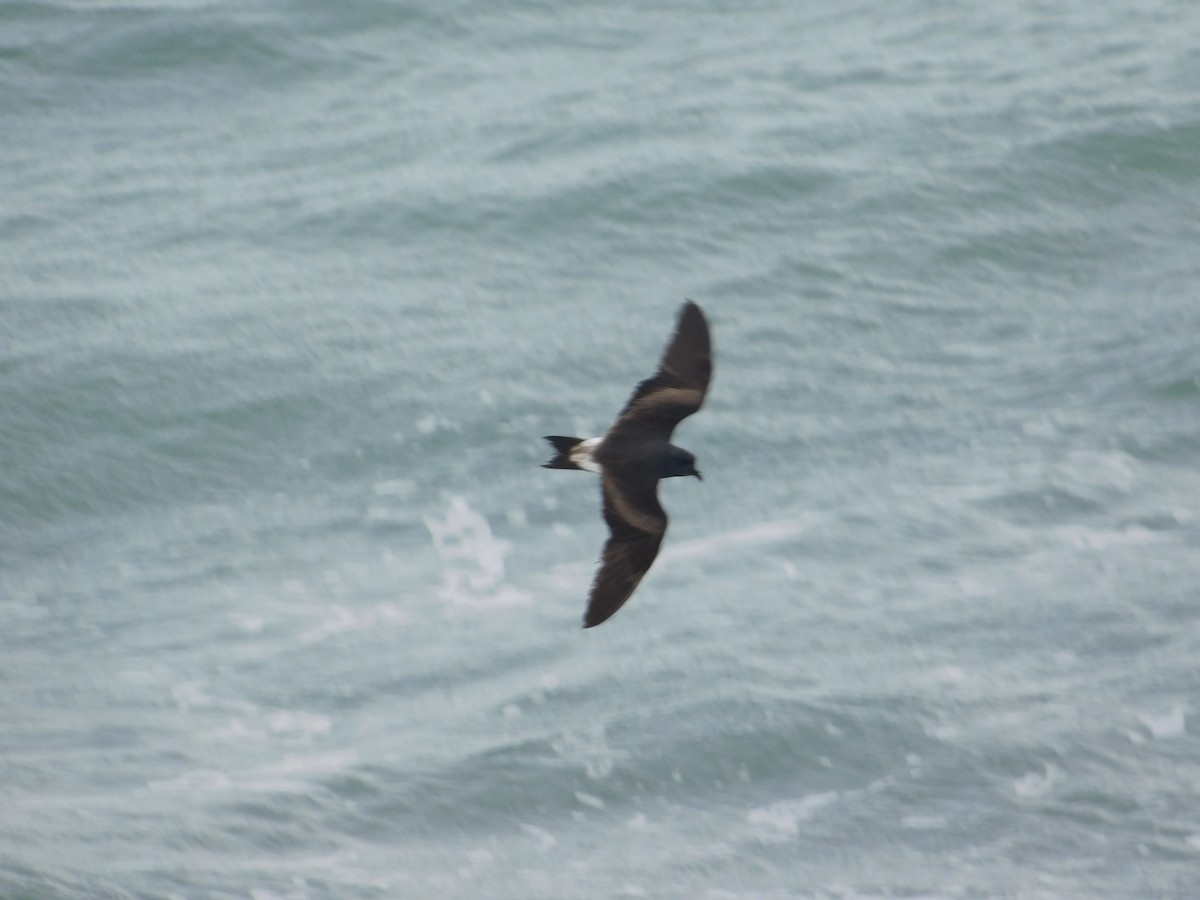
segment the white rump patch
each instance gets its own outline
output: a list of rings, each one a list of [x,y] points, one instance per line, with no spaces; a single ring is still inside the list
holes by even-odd
[[[569,452],[569,460],[581,469],[599,474],[603,474],[599,464],[594,460],[594,455],[603,441],[603,437],[594,437],[582,441]]]

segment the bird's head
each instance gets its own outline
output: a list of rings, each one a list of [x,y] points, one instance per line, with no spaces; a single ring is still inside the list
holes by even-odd
[[[664,471],[662,477],[693,476],[700,480],[704,480],[695,466],[696,460],[693,454],[681,448],[672,445],[668,447],[664,463]]]

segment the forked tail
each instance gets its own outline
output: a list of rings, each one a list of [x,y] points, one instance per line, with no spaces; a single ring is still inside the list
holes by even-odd
[[[546,468],[569,469],[581,469],[578,465],[570,459],[570,454],[573,449],[583,442],[582,438],[559,436],[545,436],[546,440],[552,444],[556,451],[556,456],[542,465]]]

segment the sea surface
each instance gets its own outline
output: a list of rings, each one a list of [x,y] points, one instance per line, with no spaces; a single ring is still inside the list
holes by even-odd
[[[1197,898],[1200,887],[1200,5],[1190,0],[1018,2],[701,2],[30,0],[0,3],[0,897],[303,900],[322,898]],[[579,624],[605,529],[594,475],[541,469],[545,434],[600,435],[659,356],[685,296],[707,311],[717,364],[706,407],[675,431],[706,476],[660,486],[672,522],[659,561],[619,615],[591,631]]]

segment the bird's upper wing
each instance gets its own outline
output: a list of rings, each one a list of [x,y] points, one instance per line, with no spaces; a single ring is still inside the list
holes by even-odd
[[[634,484],[607,475],[601,480],[604,499],[603,512],[611,534],[604,548],[600,567],[593,582],[584,619],[584,627],[589,628],[602,623],[614,614],[629,598],[655,559],[667,527],[667,517],[657,498],[656,481]]]
[[[678,423],[701,407],[710,381],[713,366],[710,334],[706,319],[699,306],[688,300],[681,309],[674,336],[665,350],[655,375],[639,384],[609,433],[621,436],[639,436],[667,440]]]

